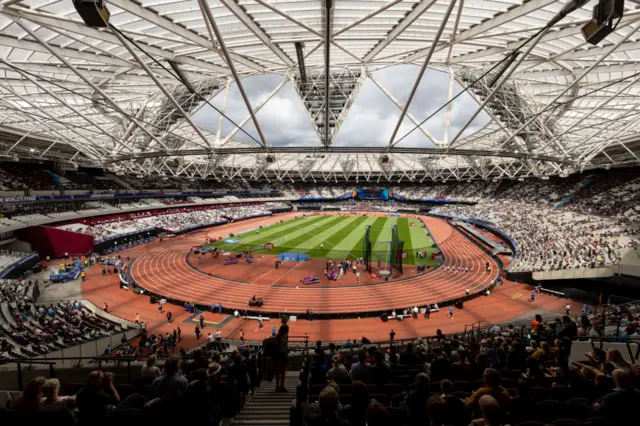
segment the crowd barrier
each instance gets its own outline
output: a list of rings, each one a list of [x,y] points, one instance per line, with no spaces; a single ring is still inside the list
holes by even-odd
[[[507,242],[511,247],[513,252],[513,256],[511,264],[513,264],[513,260],[517,258],[518,253],[516,240],[514,240],[507,234],[495,226],[490,222],[484,220],[473,218],[464,218],[455,216],[436,213],[429,213],[430,216],[453,220],[457,220],[465,222],[470,223],[479,227],[485,229],[501,238]],[[507,273],[510,267],[506,268]]]
[[[61,283],[71,281],[77,279],[81,272],[82,267],[82,263],[78,260],[73,260],[73,267],[71,271],[63,272],[64,273],[51,274],[49,277],[49,281],[52,283]]]
[[[286,252],[284,253],[280,253],[277,257],[281,260],[296,261],[308,261],[310,257],[306,254],[298,253]]]

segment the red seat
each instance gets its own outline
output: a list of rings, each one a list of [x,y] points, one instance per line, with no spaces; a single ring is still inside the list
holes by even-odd
[[[350,384],[339,384],[340,394],[350,394],[352,389],[352,385]]]
[[[399,384],[395,383],[388,383],[383,385],[383,392],[390,397],[396,394],[398,394],[402,392],[402,388]]]
[[[350,394],[341,394],[339,398],[340,399],[340,403],[344,406],[351,404],[352,399],[352,395]]]
[[[394,407],[399,407],[402,402],[403,402],[407,395],[407,393],[406,392],[402,392],[394,395],[391,398],[391,405]]]
[[[384,394],[374,393],[375,394],[371,394],[371,398],[374,399],[379,403],[388,408],[391,404],[390,403],[390,397]]]
[[[472,392],[472,383],[471,383],[467,381],[457,381],[453,383],[454,389],[454,391],[457,391]]]

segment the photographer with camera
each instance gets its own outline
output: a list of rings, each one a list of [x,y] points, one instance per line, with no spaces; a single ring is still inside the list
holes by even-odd
[[[112,412],[124,409],[136,408],[140,409],[144,406],[145,400],[144,396],[137,394],[132,394],[122,401],[119,394],[114,385],[114,378],[113,373],[105,373],[99,370],[90,372],[87,382],[87,386],[81,389],[76,396],[76,403],[80,417],[83,423],[99,422],[107,418]]]

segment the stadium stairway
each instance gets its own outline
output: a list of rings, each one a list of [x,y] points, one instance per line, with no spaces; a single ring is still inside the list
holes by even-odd
[[[230,422],[231,425],[254,426],[289,426],[290,422],[290,408],[292,401],[295,397],[295,393],[299,378],[299,372],[293,371],[287,371],[285,379],[285,386],[289,392],[283,393],[275,393],[275,379],[271,382],[262,382],[261,386],[246,404],[239,414]]]

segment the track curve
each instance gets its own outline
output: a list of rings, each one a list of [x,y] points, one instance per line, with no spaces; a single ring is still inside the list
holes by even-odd
[[[281,312],[302,313],[311,308],[316,313],[333,314],[401,309],[412,306],[445,302],[463,297],[467,288],[473,293],[483,291],[498,275],[498,266],[494,260],[470,241],[443,219],[419,215],[446,258],[443,266],[430,273],[391,282],[357,287],[316,288],[309,286],[299,288],[274,286],[274,281],[279,281],[303,262],[298,262],[287,271],[270,277],[268,273],[260,279],[248,284],[205,275],[187,264],[186,255],[194,244],[195,238],[176,239],[162,242],[135,260],[131,268],[131,275],[138,284],[150,292],[173,299],[205,305],[222,302],[225,308],[246,309],[248,301],[254,294],[264,298],[265,304],[262,309],[251,309],[266,312]],[[239,233],[263,223],[264,218],[251,220],[224,226],[224,233]],[[448,271],[447,267],[469,269],[469,273]],[[485,262],[490,262],[492,269],[491,275],[484,271]],[[220,233],[222,229],[212,228],[206,235]]]

